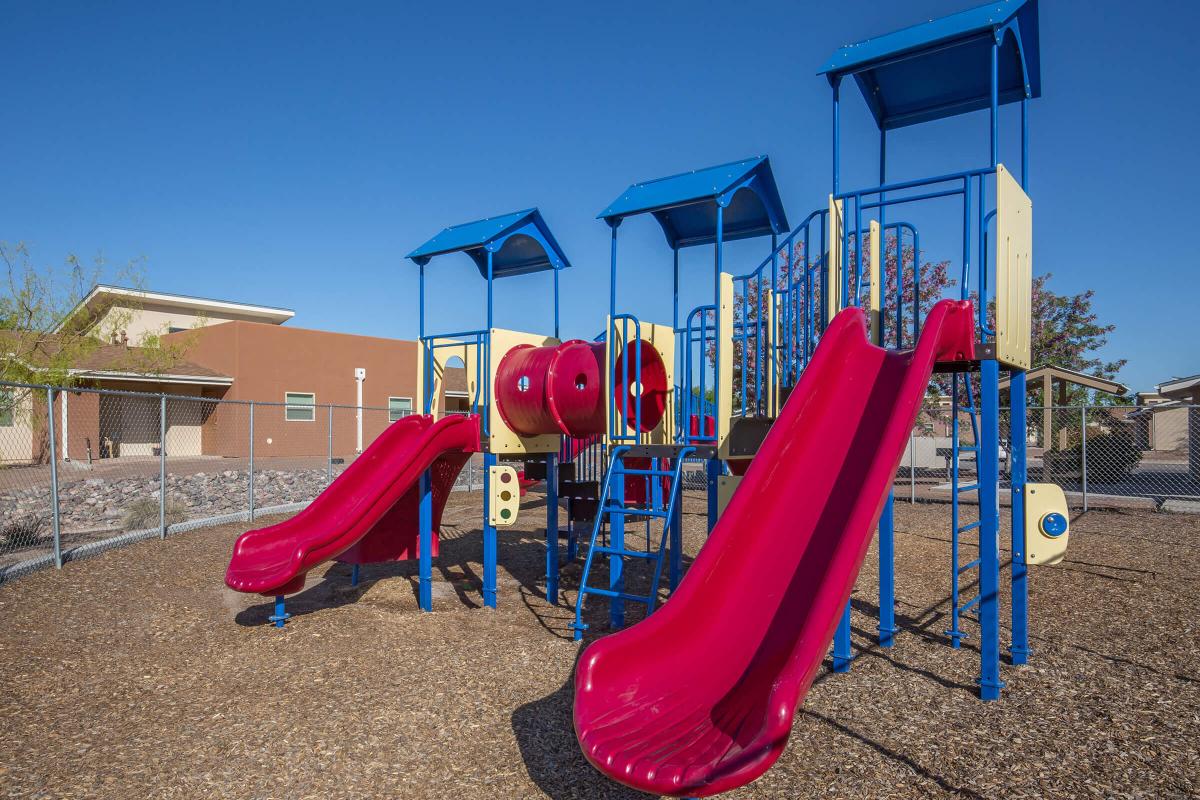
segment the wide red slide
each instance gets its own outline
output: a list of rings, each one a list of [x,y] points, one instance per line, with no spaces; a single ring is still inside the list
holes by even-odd
[[[341,475],[304,510],[282,523],[242,534],[236,542],[224,582],[234,590],[274,595],[293,593],[303,588],[306,573],[321,563],[334,559],[351,564],[416,558],[419,539],[418,523],[419,479],[424,470],[432,468],[432,554],[437,555],[438,531],[445,501],[462,466],[480,447],[479,416],[449,416],[435,422],[431,416],[413,415],[392,423]]]
[[[583,654],[576,671],[574,717],[577,736],[588,760],[611,778],[641,791],[678,796],[709,796],[750,782],[769,769],[785,747],[795,714],[829,648],[842,611],[847,603],[936,363],[965,361],[974,357],[973,311],[970,302],[945,300],[931,309],[915,350],[890,351],[869,344],[864,312],[851,307],[836,316],[714,530],[671,599],[643,622],[594,642]]]

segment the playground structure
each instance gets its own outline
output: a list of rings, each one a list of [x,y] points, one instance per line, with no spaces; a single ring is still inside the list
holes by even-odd
[[[851,669],[849,595],[873,532],[879,533],[879,645],[892,647],[896,631],[892,478],[932,373],[949,375],[953,417],[949,644],[959,648],[966,614],[978,618],[980,698],[997,699],[1001,689],[1000,492],[1011,492],[1010,662],[1028,662],[1028,568],[1061,560],[1069,539],[1065,501],[1058,486],[1026,483],[1026,441],[1010,437],[1008,487],[1001,485],[1000,372],[1008,371],[1012,395],[1023,398],[1030,353],[1033,206],[1028,196],[1028,102],[1041,94],[1036,0],[1004,0],[843,48],[821,69],[833,91],[833,171],[829,200],[790,229],[767,156],[632,185],[598,215],[611,231],[609,310],[596,341],[559,339],[559,272],[570,265],[537,208],[447,228],[408,255],[419,267],[421,422],[392,427],[314,504],[291,521],[240,538],[226,579],[231,587],[277,596],[276,625],[286,620],[283,596],[301,588],[306,570],[330,558],[352,563],[418,557],[420,608],[432,609],[432,561],[445,487],[471,452],[483,453],[483,599],[496,607],[497,531],[519,519],[518,468],[546,485],[546,600],[558,603],[561,539],[569,562],[578,558],[580,531],[589,536],[571,629],[582,639],[588,598],[607,601],[611,628],[621,629],[628,602],[656,610],[663,571],[673,599],[643,623],[598,641],[586,650],[577,673],[575,725],[587,758],[610,777],[646,791],[702,796],[742,785],[768,769],[785,745],[792,719],[832,638],[834,671]],[[982,109],[990,112],[989,158],[983,167],[888,183],[887,132]],[[618,230],[626,220],[649,214],[661,228],[671,251],[674,282],[670,323],[643,321],[618,306]],[[961,204],[959,299],[944,300],[925,313],[920,299],[920,232],[897,212],[949,200]],[[471,257],[488,286],[483,328],[431,334],[426,325],[426,271],[433,257],[462,252]],[[841,187],[841,85],[849,77],[858,85],[879,130],[879,184],[847,191]],[[493,281],[549,270],[553,277],[553,328],[547,335],[494,327]],[[699,458],[705,465],[709,541],[685,577],[680,558],[682,466]],[[711,297],[691,308],[681,305],[681,250],[712,246]],[[443,371],[453,358],[467,367],[470,416],[434,421]],[[1000,160],[1000,106],[1020,103],[1020,169],[1014,174]],[[769,236],[765,259],[743,275],[725,271],[725,242]],[[888,236],[898,252],[892,314],[884,295]],[[649,593],[628,592],[627,571],[638,561],[649,568]],[[959,500],[975,493],[980,519],[963,523]],[[1025,430],[1024,405],[1013,403],[1011,430]],[[720,647],[724,663],[686,670]],[[979,557],[962,563],[965,538],[977,539]],[[913,251],[906,304],[904,239]],[[976,479],[960,480],[962,461],[974,461]],[[963,603],[965,575],[979,590]],[[560,530],[560,500],[566,500],[567,527]]]

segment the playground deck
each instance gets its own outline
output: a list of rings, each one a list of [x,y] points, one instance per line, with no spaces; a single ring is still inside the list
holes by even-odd
[[[644,798],[605,779],[582,759],[571,728],[571,677],[578,646],[570,640],[572,590],[557,609],[542,600],[543,545],[534,530],[536,495],[524,506],[530,523],[500,534],[500,610],[479,609],[479,495],[462,493],[450,497],[435,575],[433,615],[416,611],[416,562],[365,568],[363,587],[351,590],[344,565],[310,576],[309,589],[287,601],[293,618],[282,631],[267,626],[268,599],[236,594],[220,582],[238,527],[226,526],[139,544],[0,586],[0,709],[6,734],[0,766],[6,797],[361,797]],[[1200,663],[1193,615],[1200,602],[1200,517],[1132,512],[1091,512],[1073,521],[1071,550],[1062,566],[1035,569],[1031,585],[1033,658],[998,703],[980,703],[972,685],[980,662],[970,639],[959,653],[945,645],[947,507],[897,502],[898,620],[903,630],[890,652],[875,648],[876,574],[872,549],[854,595],[856,663],[848,676],[821,672],[797,719],[790,744],[774,770],[727,798],[930,796],[1187,796],[1200,792]],[[702,543],[703,509],[698,495],[685,507],[685,543],[691,553]],[[567,568],[562,585],[573,590],[580,568]]]

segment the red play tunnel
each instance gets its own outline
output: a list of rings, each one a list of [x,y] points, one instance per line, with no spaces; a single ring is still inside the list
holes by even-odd
[[[555,346],[518,345],[504,354],[498,366],[494,394],[499,412],[508,426],[521,435],[558,434],[579,437],[602,433],[606,430],[605,408],[606,374],[604,367],[606,343],[571,340]],[[616,407],[622,411],[628,406],[631,417],[638,390],[636,378],[637,352],[641,360],[641,431],[646,432],[655,429],[665,412],[668,387],[665,367],[657,351],[647,342],[640,340],[617,359],[616,370],[619,380],[624,377],[624,358],[631,353],[627,380],[621,390],[613,388]]]

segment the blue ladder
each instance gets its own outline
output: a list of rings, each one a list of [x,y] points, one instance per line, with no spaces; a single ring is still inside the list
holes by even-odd
[[[975,491],[978,502],[980,449],[979,444],[980,422],[969,373],[952,375],[952,452],[951,488],[952,494],[951,603],[951,628],[945,632],[950,638],[952,647],[959,648],[962,639],[968,636],[959,626],[960,616],[968,613],[979,604],[981,597],[980,593],[960,606],[959,584],[961,575],[980,566],[981,556],[961,566],[959,557],[960,536],[980,529],[982,522],[982,513],[978,521],[960,525],[960,495]],[[959,377],[965,387],[966,403],[961,409],[969,414],[973,445],[965,446],[960,444],[959,405]],[[960,476],[960,455],[965,452],[974,453],[975,479],[972,483],[963,484]]]
[[[590,594],[610,600],[610,623],[615,629],[624,625],[624,602],[638,602],[647,606],[647,614],[652,613],[656,604],[664,554],[673,523],[678,525],[678,513],[681,503],[682,470],[685,456],[694,451],[692,447],[679,448],[672,454],[673,466],[669,469],[654,468],[655,459],[649,469],[625,467],[624,459],[630,456],[631,446],[620,446],[612,450],[600,497],[576,602],[574,621],[569,625],[577,642],[589,626],[582,620],[584,600]],[[648,595],[633,594],[624,590],[624,574],[625,558],[653,563],[653,574]],[[627,507],[624,498],[625,476],[645,477],[650,485],[646,495],[646,507]],[[628,518],[645,521],[646,550],[635,550],[625,547],[625,523]],[[588,582],[595,555],[609,556],[609,588],[588,586]],[[677,580],[677,550],[672,550],[671,589]],[[657,545],[652,542],[652,526],[655,520],[662,520]],[[599,543],[607,521],[612,534],[610,542]],[[664,478],[670,480],[664,499],[662,482]]]

